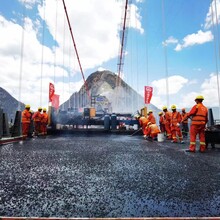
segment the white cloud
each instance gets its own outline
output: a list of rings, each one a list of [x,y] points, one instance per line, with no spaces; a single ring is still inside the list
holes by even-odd
[[[159,108],[161,108],[165,105],[167,105],[167,99],[170,101],[169,105],[176,104],[178,109],[184,108],[191,108],[195,103],[195,97],[198,95],[204,95],[204,104],[208,107],[219,107],[220,105],[219,101],[220,99],[218,94],[220,89],[220,85],[219,85],[218,81],[220,81],[220,75],[218,75],[219,79],[218,79],[216,74],[213,73],[209,75],[209,78],[204,79],[204,81],[198,85],[198,80],[189,80],[180,76],[176,75],[176,76],[169,77],[169,94],[167,97],[166,90],[166,79],[163,79],[153,82],[152,85],[154,89],[153,96],[151,102],[153,104]],[[187,88],[191,87],[191,91],[187,91]]]
[[[20,2],[23,4],[24,4],[27,9],[31,9],[35,4],[39,4],[40,2],[40,0],[17,0]]]
[[[217,75],[213,73],[211,74],[210,74],[209,78],[204,80],[204,81],[201,86],[201,90],[203,95],[204,95],[204,100],[205,98],[206,105],[213,107],[214,106],[220,106],[219,99],[220,101],[220,97],[218,97],[220,94],[218,94],[220,91],[220,76],[219,74],[217,78]]]
[[[60,93],[61,103],[69,98],[69,89],[71,94],[81,87],[83,83],[81,74],[71,38],[64,11],[62,1],[52,0],[45,0],[45,9],[39,4],[40,0],[18,0],[22,3],[30,10],[28,14],[30,14],[32,8],[37,5],[40,17],[36,14],[33,16],[35,21],[28,17],[25,18],[25,28],[23,32],[21,25],[16,23],[16,16],[21,12],[14,12],[14,17],[10,21],[0,15],[0,34],[1,38],[0,51],[0,63],[1,67],[0,78],[0,86],[12,94],[17,99],[19,99],[19,91],[21,91],[20,102],[29,103],[35,110],[41,102],[43,106],[48,106],[48,86],[49,82],[55,83],[56,93]],[[84,73],[91,68],[101,67],[103,63],[118,57],[119,42],[119,28],[121,23],[122,7],[122,1],[107,1],[93,0],[92,2],[88,0],[75,1],[73,5],[72,0],[65,0],[78,53],[82,67]],[[133,3],[130,16],[131,22],[131,27],[143,32],[143,29],[141,25],[139,12]],[[44,19],[44,12],[46,24],[45,27],[47,34],[48,30],[51,36],[45,35],[44,42],[50,42],[49,46],[46,45],[42,46],[42,19]],[[24,43],[22,49],[22,34],[24,34]],[[21,77],[22,83],[20,88],[19,79]],[[50,41],[55,38],[57,44]],[[117,62],[114,67],[117,69]],[[78,78],[74,76],[78,73]],[[67,82],[70,80],[70,86]],[[41,84],[42,86],[42,95],[41,93]],[[42,101],[39,99],[42,96]]]
[[[177,44],[178,42],[178,40],[172,36],[171,36],[166,40],[164,40],[166,41],[162,43],[164,47],[165,46],[168,46],[170,44]]]
[[[220,8],[220,0],[213,0],[210,5],[209,10],[206,16],[205,21],[205,26],[204,24],[205,29],[208,29],[212,27],[210,26],[216,25],[216,23],[220,24],[220,12],[219,14]]]
[[[212,41],[214,38],[214,36],[213,36],[211,31],[208,31],[204,32],[200,30],[195,34],[195,33],[188,35],[185,37],[184,36],[183,42],[181,45],[180,43],[176,46],[175,50],[177,51],[181,51],[184,47],[185,48],[196,45],[197,44],[202,44]]]
[[[154,88],[156,91],[157,95],[167,95],[167,90],[169,95],[178,93],[188,81],[189,80],[179,75],[175,75],[173,76],[168,77],[168,80],[164,78],[159,80],[153,81],[152,84]],[[167,81],[168,83],[168,91],[167,88]]]
[[[131,4],[130,9],[130,16],[129,27],[132,28],[137,29],[142,35],[144,32],[144,28],[143,30],[141,22],[142,16],[141,18],[139,10],[137,6],[133,4]]]

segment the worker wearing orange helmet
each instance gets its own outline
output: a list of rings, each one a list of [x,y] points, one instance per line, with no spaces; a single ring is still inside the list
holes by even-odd
[[[41,116],[41,131],[42,135],[46,135],[47,133],[48,118],[47,109],[45,108],[43,108],[43,112]]]
[[[208,121],[208,110],[206,106],[204,106],[202,102],[203,102],[204,98],[202,95],[198,95],[195,99],[196,105],[193,106],[190,111],[187,115],[186,118],[191,118],[190,135],[190,145],[188,150],[185,151],[188,152],[195,152],[196,150],[196,136],[199,135],[200,145],[200,152],[204,153],[206,148],[205,139],[205,128]]]
[[[39,111],[37,111],[33,114],[32,118],[34,122],[34,135],[37,136],[41,133],[41,122],[42,114],[41,116],[42,107],[39,107],[38,110]]]
[[[149,119],[147,120],[153,124],[156,124],[156,120],[152,110],[149,110],[147,119]]]
[[[160,130],[161,132],[165,132],[165,126],[164,121],[163,112],[160,112],[158,113],[159,117],[159,124]]]
[[[172,141],[173,143],[177,143],[179,138],[180,143],[184,143],[183,140],[183,138],[182,133],[180,128],[180,124],[182,120],[181,115],[176,109],[176,105],[172,105],[171,108],[172,111],[171,116],[171,121],[170,121],[172,137],[173,140]]]
[[[168,140],[171,140],[172,138],[170,127],[171,113],[168,111],[166,106],[165,105],[162,109],[164,113],[164,122],[166,134]]]
[[[156,140],[158,135],[159,132],[160,134],[160,131],[158,127],[154,122],[154,124],[150,122],[149,121],[145,129],[146,130],[145,134],[146,132],[146,137],[150,138],[154,140]]]
[[[181,116],[182,120],[182,124],[181,122],[182,126],[182,131],[183,137],[187,137],[189,131],[188,122],[188,118],[186,117],[185,119],[185,117],[187,114],[186,110],[184,109],[186,108],[182,108]]]
[[[26,139],[28,135],[30,126],[31,119],[30,106],[28,103],[26,106],[25,104],[25,108],[22,112],[22,133],[23,139]]]

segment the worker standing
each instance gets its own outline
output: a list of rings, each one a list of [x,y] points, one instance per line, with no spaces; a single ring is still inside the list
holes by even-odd
[[[188,150],[185,151],[188,152],[195,152],[196,150],[196,138],[197,134],[199,135],[200,145],[200,152],[204,153],[206,148],[205,139],[205,128],[208,121],[208,110],[206,106],[204,106],[202,102],[203,102],[204,98],[202,95],[200,95],[195,98],[196,105],[193,106],[189,113],[188,112],[186,118],[187,118],[191,117],[190,136],[190,145]]]
[[[168,111],[166,106],[165,106],[161,109],[163,109],[164,115],[164,122],[166,134],[168,140],[171,140],[172,138],[170,127],[171,113]]]
[[[164,133],[165,131],[165,126],[164,121],[163,112],[160,112],[158,113],[159,117],[159,123],[160,131]]]
[[[41,113],[42,109],[40,106],[38,109],[38,111],[37,111],[33,114],[32,118],[34,122],[34,136],[38,136],[41,132],[41,116],[42,118]]]
[[[47,109],[45,108],[43,108],[43,114],[41,116],[41,131],[42,135],[46,135],[47,133],[48,118]]]
[[[185,139],[188,135],[189,130],[188,123],[188,118],[184,119],[187,114],[185,108],[182,108],[181,119],[182,117],[182,124],[181,122],[182,126],[182,134],[184,138],[185,136]]]
[[[22,112],[22,133],[23,139],[26,139],[28,135],[30,126],[31,119],[30,106],[28,103],[25,107],[25,108]]]
[[[172,140],[173,138],[172,142],[175,143],[179,142],[178,141],[178,137],[180,142],[180,143],[184,143],[183,140],[183,138],[182,133],[180,128],[180,124],[182,120],[181,115],[176,109],[176,105],[172,105],[171,108],[172,111],[171,116],[171,126]]]
[[[147,120],[153,124],[156,124],[156,120],[152,110],[149,110],[147,119],[149,119]]]

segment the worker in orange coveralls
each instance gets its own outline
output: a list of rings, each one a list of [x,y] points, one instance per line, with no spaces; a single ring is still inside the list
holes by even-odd
[[[38,109],[38,111],[37,111],[33,114],[32,118],[34,122],[34,136],[38,136],[40,134],[41,130],[41,119],[42,115],[41,114],[42,109],[40,106]]]
[[[168,140],[171,140],[172,138],[170,127],[171,113],[168,111],[166,106],[165,106],[161,109],[163,109],[164,115],[164,122],[166,134]]]
[[[26,139],[28,135],[30,126],[31,118],[30,107],[31,106],[27,104],[25,107],[25,108],[22,112],[22,133],[23,139]]]
[[[157,140],[158,133],[160,133],[160,131],[158,127],[155,123],[153,124],[150,122],[149,121],[145,129],[146,130],[146,134],[147,138],[154,139],[152,140]]]
[[[182,108],[181,119],[182,117],[182,131],[183,137],[187,137],[188,135],[189,129],[188,122],[188,118],[184,119],[187,114],[186,110],[184,109],[186,108]]]
[[[180,128],[180,124],[182,120],[181,115],[176,109],[176,105],[172,105],[171,108],[172,111],[171,116],[171,121],[170,121],[172,137],[173,140],[172,141],[173,143],[177,143],[178,141],[178,137],[180,142],[180,143],[184,143],[183,140],[182,132]]]
[[[145,128],[147,125],[149,121],[146,117],[138,115],[136,118],[138,119],[139,123],[139,124],[142,128],[142,131],[145,139],[147,137],[146,133],[146,129]]]
[[[164,121],[163,112],[160,112],[158,113],[159,117],[159,124],[160,130],[161,132],[165,132],[165,126]]]
[[[41,133],[42,135],[46,135],[47,133],[48,118],[47,109],[45,108],[43,108],[43,114],[41,116]]]
[[[147,119],[149,119],[147,120],[153,124],[156,124],[156,120],[154,114],[153,116],[153,111],[151,110],[149,110]]]
[[[206,148],[205,139],[205,128],[208,121],[208,111],[207,107],[204,106],[202,102],[203,102],[204,98],[202,95],[200,95],[195,98],[196,105],[193,106],[189,113],[187,113],[187,118],[191,117],[190,136],[190,145],[188,150],[185,151],[188,152],[195,152],[196,150],[196,139],[197,133],[199,136],[200,144],[200,148],[199,152],[204,153]]]

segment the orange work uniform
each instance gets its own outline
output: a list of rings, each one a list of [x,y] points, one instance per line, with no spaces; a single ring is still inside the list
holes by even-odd
[[[183,139],[182,133],[180,128],[180,124],[182,120],[181,115],[178,111],[173,111],[171,114],[171,128],[172,138],[174,143],[177,143],[177,139],[178,137],[180,142],[181,141],[182,143]]]
[[[181,114],[182,122],[182,131],[183,137],[187,137],[189,130],[188,122],[188,118],[186,117],[187,113],[184,111],[183,110]]]
[[[155,138],[157,137],[158,133],[160,133],[160,131],[157,125],[155,124],[151,124],[149,125],[145,128],[146,132],[146,134],[148,137]]]
[[[170,115],[171,113],[167,111],[164,111],[164,116],[163,116],[164,118],[164,122],[165,128],[167,139],[172,139],[171,129],[170,128],[170,124],[171,116]]]
[[[152,124],[156,124],[156,120],[155,117],[152,112],[150,113],[149,114],[147,118],[149,123],[150,121]]]
[[[189,150],[193,152],[195,152],[196,148],[196,138],[197,134],[199,135],[200,143],[200,151],[203,152],[204,152],[206,147],[205,140],[205,128],[206,124],[208,121],[208,111],[207,107],[204,106],[203,103],[199,103],[195,105],[194,105],[190,111],[187,115],[187,117],[193,117],[191,118],[190,135],[190,143]]]
[[[41,131],[42,135],[46,135],[47,134],[47,130],[48,118],[48,114],[44,111],[42,115],[41,116]]]
[[[149,121],[146,117],[142,116],[139,118],[139,123],[142,128],[142,131],[144,135],[146,135],[146,131],[145,127],[146,127]]]
[[[24,140],[28,135],[30,126],[31,118],[31,112],[30,114],[29,109],[24,109],[22,112],[22,133]]]
[[[42,118],[41,113],[42,112],[38,111],[33,114],[32,118],[34,122],[34,133],[37,137],[40,133],[41,131],[41,116]]]
[[[160,115],[159,118],[159,124],[161,132],[165,132],[165,128],[164,119],[163,115]]]

